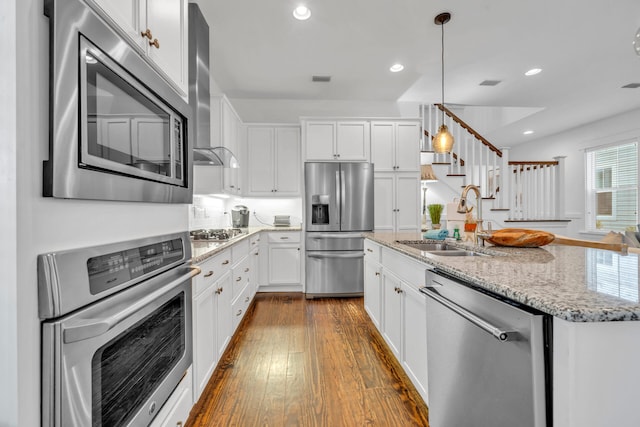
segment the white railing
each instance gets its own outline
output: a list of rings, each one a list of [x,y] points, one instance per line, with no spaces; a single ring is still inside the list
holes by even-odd
[[[510,162],[508,147],[499,150],[448,109],[444,108],[444,121],[456,141],[451,154],[434,154],[434,163],[447,164],[447,176],[463,176],[463,185],[473,184],[479,187],[483,198],[493,200],[493,209],[509,209],[509,219],[516,220],[564,219],[564,174],[563,157],[558,157],[554,162]],[[422,151],[433,151],[432,140],[442,122],[442,111],[440,105],[420,105],[423,130],[422,135]]]

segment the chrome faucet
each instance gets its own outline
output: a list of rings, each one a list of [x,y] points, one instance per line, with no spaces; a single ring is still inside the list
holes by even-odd
[[[477,201],[477,225],[474,234],[476,246],[479,240],[478,233],[482,231],[482,199],[479,187],[473,184],[469,184],[463,189],[459,203],[457,207],[457,212],[466,214],[472,210],[467,208],[467,194],[471,189],[475,193]],[[484,240],[481,242],[484,243]]]

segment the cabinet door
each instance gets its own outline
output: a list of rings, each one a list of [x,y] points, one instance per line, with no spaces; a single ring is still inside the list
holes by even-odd
[[[216,345],[216,321],[217,317],[216,310],[216,296],[215,292],[217,288],[216,284],[213,284],[194,299],[193,308],[193,352],[194,398],[197,399],[205,388],[215,368],[218,358],[218,353]],[[199,276],[196,280],[203,279]]]
[[[217,296],[216,307],[216,341],[217,349],[216,356],[219,361],[230,340],[232,333],[232,285],[231,272],[226,272],[224,276],[220,278],[216,285]]]
[[[346,121],[342,122],[337,122],[336,151],[337,159],[341,161],[368,161],[370,157],[370,133],[369,122],[365,121]]]
[[[427,337],[426,296],[421,293],[416,289],[403,283],[402,286],[404,302],[403,307],[403,325],[404,335],[403,339],[402,362],[403,367],[422,396],[427,402]]]
[[[398,360],[400,360],[401,341],[402,333],[402,303],[401,284],[400,280],[388,272],[383,272],[382,278],[383,286],[383,323],[382,328],[383,332],[383,336],[385,340]]]
[[[395,126],[393,122],[371,122],[371,160],[374,166],[376,172],[385,171],[394,171],[396,165],[394,147],[394,142]]]
[[[325,122],[316,121],[318,122],[307,122],[305,126],[305,157],[307,161],[321,160],[335,160],[334,156],[335,152],[336,124],[334,121]]]
[[[364,265],[364,306],[372,321],[378,330],[380,330],[381,311],[382,307],[381,302],[381,277],[379,264],[368,261],[365,256]]]
[[[247,177],[248,181],[246,190],[248,195],[272,195],[274,189],[276,188],[274,180],[274,129],[270,127],[249,127],[247,130],[247,161],[248,159]]]
[[[283,127],[275,129],[275,172],[274,170],[276,196],[296,196],[300,195],[300,178],[301,166],[300,143],[300,129],[297,127]]]
[[[394,231],[395,206],[394,183],[394,173],[375,173],[374,180],[374,227],[375,231]]]
[[[421,127],[419,123],[415,122],[397,122],[395,132],[395,164],[398,171],[420,171],[420,133]]]
[[[301,284],[300,259],[300,249],[298,244],[270,244],[269,249],[268,276],[269,284]]]
[[[222,97],[221,111],[222,117],[222,145],[231,151],[234,155],[238,156],[237,143],[238,129],[237,129],[239,120],[231,105],[226,97]]]
[[[188,47],[188,17],[186,0],[146,0],[146,23],[145,28],[149,28],[152,32],[154,40],[158,40],[159,47],[148,45],[148,55],[166,74],[177,86],[184,96],[188,95],[188,63],[187,59]]]
[[[144,38],[141,34],[147,28],[141,28],[142,18],[145,12],[145,0],[90,0],[90,3],[94,3],[102,11],[104,16],[108,16],[120,29],[128,35],[131,40],[143,50],[146,51],[147,42],[148,38]]]
[[[395,231],[420,231],[420,178],[418,173],[398,173],[396,177],[395,194],[396,192],[396,226]]]

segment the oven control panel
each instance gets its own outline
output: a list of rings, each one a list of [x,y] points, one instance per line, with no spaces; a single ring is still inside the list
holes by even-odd
[[[184,255],[183,239],[173,239],[135,248],[92,257],[87,260],[88,276],[91,294],[94,295],[140,277],[159,270],[182,259]]]

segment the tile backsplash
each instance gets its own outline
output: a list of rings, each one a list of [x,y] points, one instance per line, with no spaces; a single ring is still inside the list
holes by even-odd
[[[302,222],[302,198],[275,199],[269,198],[240,198],[234,197],[228,198],[194,195],[193,202],[189,210],[189,230],[208,228],[231,228],[231,209],[236,205],[243,205],[248,207],[251,212],[249,223],[249,227],[260,226],[272,226],[275,215],[289,215],[293,226],[300,226]]]

